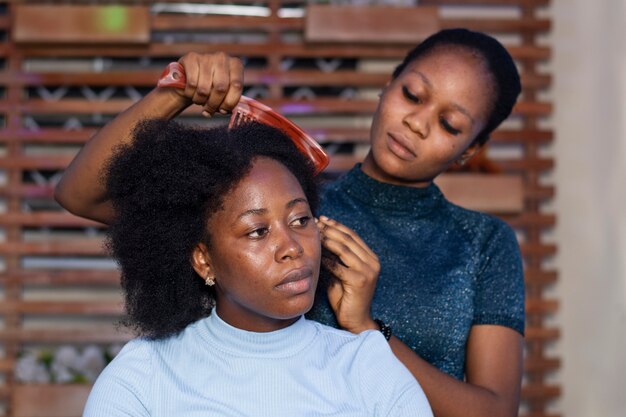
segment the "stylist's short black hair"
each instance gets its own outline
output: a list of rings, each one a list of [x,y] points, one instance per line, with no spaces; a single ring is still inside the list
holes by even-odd
[[[494,93],[491,111],[485,127],[475,138],[475,142],[482,145],[487,142],[492,131],[496,129],[510,114],[521,91],[521,85],[519,73],[511,56],[504,46],[494,38],[486,34],[465,29],[458,28],[442,30],[430,36],[419,44],[406,55],[402,63],[395,68],[392,77],[396,79],[410,63],[444,47],[458,47],[466,49],[480,57],[485,64],[492,78]]]
[[[205,284],[192,267],[191,256],[194,248],[200,242],[211,245],[211,237],[207,225],[212,214],[221,209],[224,196],[248,174],[256,157],[268,157],[281,163],[291,171],[300,184],[314,213],[318,205],[317,182],[312,164],[299,152],[292,142],[281,130],[253,122],[231,129],[224,126],[210,129],[193,127],[172,121],[158,120],[147,120],[139,123],[134,130],[132,143],[119,147],[105,169],[106,189],[115,209],[115,218],[108,230],[107,246],[121,268],[121,283],[124,291],[127,316],[123,322],[141,335],[152,338],[162,338],[178,333],[191,323],[208,315],[215,302],[213,290]]]

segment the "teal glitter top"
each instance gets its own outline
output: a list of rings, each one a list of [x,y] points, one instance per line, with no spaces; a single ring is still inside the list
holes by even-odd
[[[366,175],[358,165],[344,176],[323,189],[319,213],[334,219],[355,230],[380,258],[381,270],[372,305],[372,317],[380,319],[391,326],[394,334],[411,348],[421,357],[441,370],[460,380],[464,378],[465,348],[472,325],[489,324],[509,327],[524,334],[524,288],[522,262],[516,236],[508,225],[495,217],[459,207],[446,200],[437,186],[433,184],[425,188],[398,186],[379,182]],[[307,317],[331,325],[338,326],[326,299],[318,300]]]

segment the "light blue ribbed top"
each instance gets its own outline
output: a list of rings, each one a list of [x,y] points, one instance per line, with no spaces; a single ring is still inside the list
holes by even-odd
[[[84,413],[86,417],[149,416],[247,416],[394,416],[433,417],[423,390],[408,371],[395,357],[380,332],[370,331],[355,335],[316,323],[302,318],[288,328],[266,333],[249,332],[230,326],[213,311],[210,316],[190,325],[179,335],[162,340],[136,339],[128,343],[99,377],[91,393]]]

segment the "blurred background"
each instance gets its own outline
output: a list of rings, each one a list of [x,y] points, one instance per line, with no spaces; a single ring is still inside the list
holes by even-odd
[[[325,177],[336,177],[360,160],[368,150],[368,129],[379,91],[402,56],[423,38],[442,28],[463,27],[486,32],[500,39],[514,57],[522,75],[523,93],[512,117],[494,135],[487,149],[462,170],[448,172],[437,182],[448,197],[459,204],[497,215],[515,227],[524,256],[527,293],[527,321],[524,382],[520,415],[530,417],[619,417],[626,411],[626,391],[619,377],[626,374],[626,225],[626,48],[626,3],[622,0],[377,0],[309,1],[305,0],[163,1],[0,1],[0,299],[0,416],[31,417],[79,417],[92,381],[132,335],[115,325],[122,311],[118,272],[102,249],[103,226],[65,213],[52,199],[52,192],[64,168],[83,143],[102,125],[153,88],[164,66],[189,51],[224,51],[242,58],[246,66],[246,93],[291,117],[321,143],[332,156]],[[204,120],[195,108],[180,116],[188,123],[223,123],[226,119]]]

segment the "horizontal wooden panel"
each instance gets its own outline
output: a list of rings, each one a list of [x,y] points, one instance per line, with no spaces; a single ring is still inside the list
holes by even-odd
[[[524,368],[525,372],[534,373],[547,373],[552,372],[560,368],[561,362],[559,358],[532,357],[524,357]]]
[[[305,42],[348,43],[352,44],[365,43],[406,43],[412,45],[416,44],[416,39],[422,39],[440,29],[437,7],[420,6],[406,7],[383,6],[355,7],[347,5],[325,5],[309,4],[306,9],[304,36]]]
[[[559,304],[558,300],[548,299],[533,299],[527,297],[526,302],[526,312],[529,314],[544,314],[553,313],[557,312],[559,308]]]
[[[64,241],[50,241],[38,242],[40,241],[25,242],[0,243],[0,254],[6,255],[61,256],[105,256],[102,239],[88,239],[76,239]]]
[[[494,34],[503,33],[541,33],[549,31],[551,27],[551,22],[549,19],[531,18],[507,19],[465,18],[441,18],[439,22],[442,29],[459,28],[461,27],[476,31],[487,32]]]
[[[123,306],[121,302],[85,301],[16,301],[8,300],[0,304],[0,313],[5,314],[9,312],[13,312],[23,314],[50,315],[95,315],[116,316],[123,313]]]
[[[94,343],[116,343],[125,342],[133,338],[133,334],[126,330],[112,326],[109,327],[95,326],[88,330],[82,329],[52,329],[48,328],[34,329],[14,329],[0,330],[0,341],[9,341],[25,343],[29,342],[36,343],[57,343],[70,344],[75,343],[79,344]]]
[[[549,271],[526,268],[525,271],[525,281],[526,285],[540,285],[542,286],[555,284],[558,279],[558,273],[555,271]]]
[[[378,46],[340,45],[304,45],[296,43],[270,42],[254,44],[229,43],[210,44],[206,43],[152,43],[146,47],[99,47],[94,45],[87,47],[75,46],[71,48],[24,46],[19,49],[26,57],[61,57],[65,56],[80,57],[106,56],[125,57],[147,56],[152,57],[179,57],[188,52],[210,53],[217,51],[228,51],[229,54],[237,56],[256,57],[271,55],[278,57],[346,57],[394,58],[402,59],[408,51],[407,45],[389,44],[382,48]],[[543,61],[549,59],[552,51],[549,47],[532,45],[534,46],[506,46],[514,59]]]
[[[521,397],[525,400],[540,399],[555,398],[561,395],[561,389],[558,385],[554,385],[534,384],[530,383],[526,384],[522,387]]]
[[[57,385],[47,384],[18,384],[13,388],[11,401],[12,417],[80,417],[91,389],[91,384],[61,384]]]
[[[71,44],[147,44],[150,40],[150,12],[148,6],[133,6],[115,5],[107,6],[85,5],[72,5],[64,4],[58,5],[33,4],[29,5],[14,5],[12,9],[14,13],[14,22],[12,26],[12,41],[19,43],[54,44],[64,43]]]
[[[378,102],[374,100],[351,100],[332,98],[320,98],[305,100],[293,100],[287,99],[262,99],[263,103],[285,115],[342,114],[363,114],[372,115],[376,108]],[[90,101],[83,99],[66,99],[55,102],[53,107],[48,101],[40,99],[32,99],[19,106],[19,110],[29,114],[91,114],[95,113],[108,114],[116,114],[124,110],[135,102],[129,99],[113,99],[105,101]],[[540,116],[548,116],[552,111],[551,103],[529,102],[519,102],[514,109],[513,115]],[[0,101],[0,111],[7,111],[10,106],[7,101]],[[187,109],[185,113],[193,112],[195,114],[199,114],[201,110],[198,105]]]
[[[419,0],[421,4],[436,5],[460,5],[464,6],[473,5],[484,5],[507,6],[524,6],[531,7],[544,6],[549,4],[551,0]]]
[[[127,86],[131,85],[145,87],[155,86],[162,70],[141,70],[94,72],[78,72],[64,73],[52,72],[14,73],[10,71],[0,72],[0,83],[6,83],[10,82],[14,85],[59,86]],[[305,85],[309,86],[372,87],[382,87],[390,78],[390,74],[386,72],[374,73],[349,70],[337,70],[330,72],[326,72],[320,69],[316,70],[299,70],[273,71],[269,69],[250,69],[245,71],[245,84],[250,86],[257,85],[273,85],[290,86]],[[551,79],[550,75],[534,74],[522,75],[522,85],[526,88],[545,88],[550,85]]]
[[[522,211],[524,204],[522,179],[518,176],[504,175],[464,174],[443,174],[436,181],[444,194],[451,202],[470,209],[495,213],[516,213]]]
[[[557,328],[552,328],[526,327],[525,332],[525,340],[532,342],[551,342],[556,340],[560,338],[560,330]]]
[[[512,216],[501,216],[505,221],[515,228],[525,228],[530,226],[544,228],[549,228],[554,226],[556,222],[556,215],[552,214],[538,213],[529,212],[525,212],[518,215]]]
[[[537,256],[546,257],[555,255],[557,251],[557,246],[553,244],[541,243],[522,243],[520,246],[523,256]]]
[[[184,15],[160,14],[153,17],[152,28],[153,31],[161,31],[182,30],[191,31],[195,30],[205,32],[209,28],[213,31],[240,31],[261,30],[271,32],[290,30],[301,30],[304,26],[304,18],[283,18],[273,15],[265,17],[259,16],[237,16],[215,15]]]
[[[22,270],[0,275],[0,278],[6,282],[21,284],[25,286],[94,286],[112,286],[119,286],[120,280],[120,273],[116,270],[45,270],[41,271]]]
[[[78,130],[69,130],[61,128],[44,127],[36,130],[22,129],[15,132],[8,129],[0,130],[0,141],[18,141],[24,143],[60,143],[81,144],[87,141],[98,130],[94,128],[85,128]],[[335,142],[346,142],[369,143],[369,128],[339,127],[312,127],[304,129],[320,143]],[[518,130],[497,129],[491,136],[489,144],[537,143],[547,143],[553,140],[554,132],[549,130],[522,129]]]
[[[33,227],[105,227],[102,223],[97,222],[70,214],[67,212],[46,212],[6,213],[0,216],[0,224],[5,226],[14,225]]]

